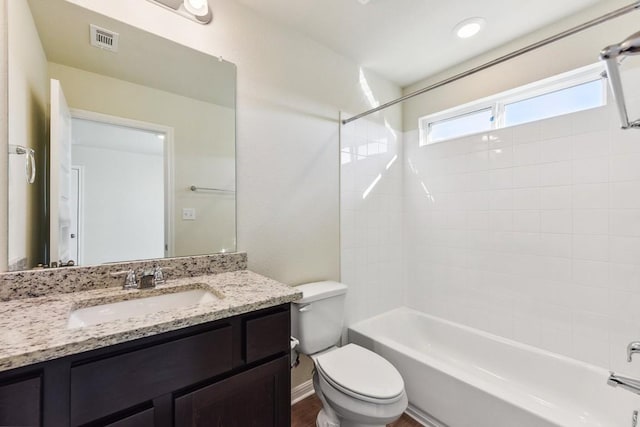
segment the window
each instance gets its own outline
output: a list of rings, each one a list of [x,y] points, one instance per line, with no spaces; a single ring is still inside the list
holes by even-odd
[[[539,120],[592,108],[598,107],[603,105],[603,80],[600,79],[537,96],[510,103],[504,105],[504,126],[511,126],[533,121]]]
[[[420,145],[425,145],[476,133],[525,123],[603,106],[606,101],[606,86],[602,77],[602,65],[594,64],[574,71],[556,76],[462,106],[420,118],[419,122],[420,134]]]
[[[482,131],[491,130],[492,126],[493,112],[491,108],[480,110],[456,116],[451,118],[429,123],[429,137],[431,142],[436,142],[454,138]]]

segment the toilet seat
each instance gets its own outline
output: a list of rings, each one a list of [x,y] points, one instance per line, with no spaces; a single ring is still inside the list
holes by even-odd
[[[403,392],[397,401],[380,403],[370,402],[357,398],[352,397],[334,387],[316,370],[313,377],[314,388],[323,403],[323,408],[328,409],[328,415],[332,414],[340,420],[340,425],[349,426],[362,426],[362,425],[383,427],[397,420],[406,409],[408,405],[408,399],[405,391]],[[318,426],[327,427],[327,424],[320,424]],[[332,416],[331,420],[336,420]]]
[[[323,353],[314,358],[318,373],[333,387],[345,394],[355,399],[378,404],[388,404],[400,400],[404,395],[404,382],[400,374],[392,364],[382,357],[373,352],[354,344],[349,344],[343,347]]]

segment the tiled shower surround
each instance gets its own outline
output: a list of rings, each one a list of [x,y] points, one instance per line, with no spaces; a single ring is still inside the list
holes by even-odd
[[[405,219],[408,305],[432,314],[601,366],[624,372],[632,369],[625,359],[625,348],[629,341],[640,339],[640,172],[640,130],[619,131],[618,116],[612,108],[604,107],[489,133],[421,147],[414,138],[406,144]]]
[[[403,207],[401,132],[396,131],[383,119],[363,119],[342,127],[341,138],[341,280],[348,285],[346,319],[348,324],[367,318],[404,304],[402,217]]]
[[[405,133],[403,139],[403,180],[389,180],[379,191],[379,203],[360,200],[367,182],[384,169],[383,160],[371,163],[370,170],[362,165],[343,164],[343,243],[342,270],[345,283],[354,282],[359,293],[379,304],[359,303],[356,318],[381,312],[382,306],[405,305],[421,311],[629,375],[640,375],[640,365],[626,363],[626,344],[640,338],[640,136],[640,130],[620,130],[618,114],[610,101],[609,106],[420,147],[417,130]],[[401,214],[403,234],[396,228],[398,191],[403,195]],[[356,189],[352,188],[350,168],[356,169]],[[403,272],[398,272],[397,254],[404,259]],[[629,96],[640,93],[639,86],[625,91]],[[382,237],[399,236],[392,245]],[[640,98],[628,100],[632,107],[640,104]],[[401,303],[393,291],[405,292]],[[363,122],[362,128],[372,127],[371,122]]]

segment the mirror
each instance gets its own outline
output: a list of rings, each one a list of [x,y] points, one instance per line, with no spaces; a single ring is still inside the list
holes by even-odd
[[[62,0],[8,1],[9,203],[8,267],[10,271],[33,268],[40,264],[61,265],[91,265],[100,263],[235,251],[235,110],[236,66]]]

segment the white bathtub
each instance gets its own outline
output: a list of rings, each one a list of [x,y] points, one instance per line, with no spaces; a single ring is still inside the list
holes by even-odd
[[[632,412],[640,408],[640,396],[607,385],[608,371],[585,363],[418,312],[407,308],[400,308],[349,327],[349,341],[370,349],[386,358],[397,367],[404,379],[410,402],[410,413],[430,425],[457,427],[531,427],[535,426],[590,427],[631,427]]]

